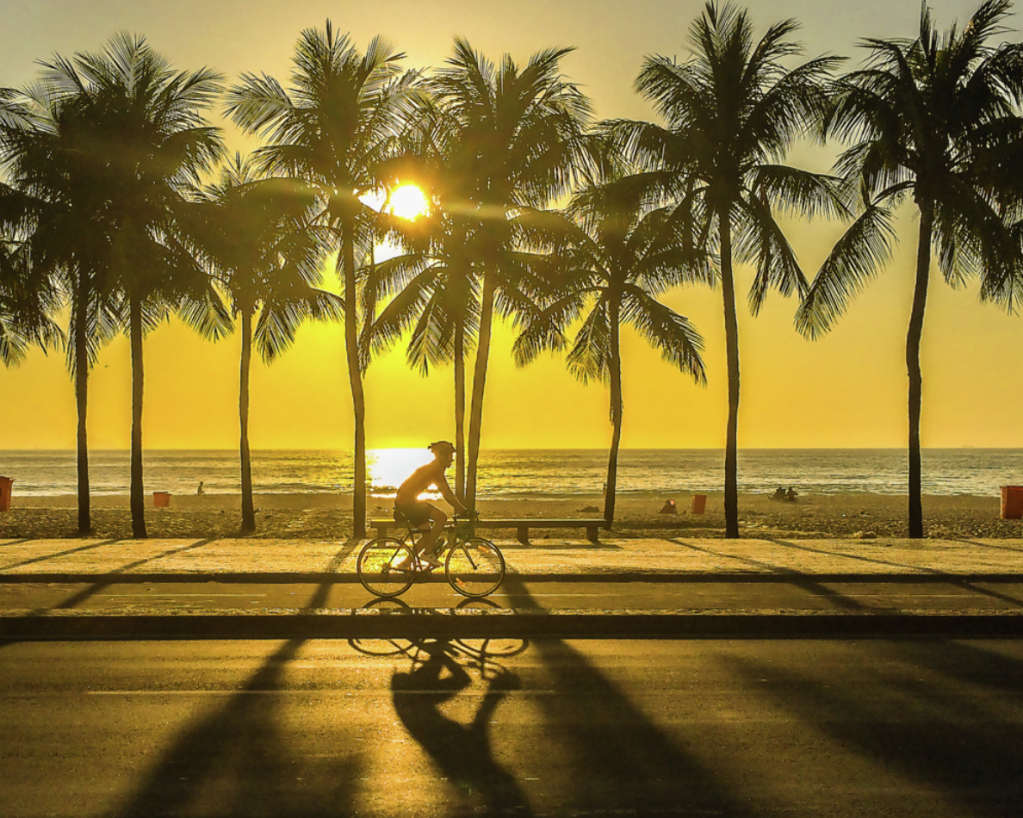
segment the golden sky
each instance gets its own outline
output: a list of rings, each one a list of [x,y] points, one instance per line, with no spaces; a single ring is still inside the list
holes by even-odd
[[[380,33],[408,54],[407,67],[440,65],[458,34],[493,60],[508,51],[520,62],[547,46],[576,46],[562,68],[594,101],[598,117],[651,117],[649,107],[630,89],[646,54],[686,55],[688,26],[704,5],[696,0],[521,0],[511,5],[457,0],[356,2],[309,0],[202,0],[1,0],[0,86],[22,86],[36,76],[36,60],[99,49],[119,30],[141,33],[180,70],[215,67],[232,81],[243,72],[264,72],[286,81],[299,32],[331,18],[338,30],[349,31],[360,48]],[[823,341],[806,341],[791,328],[796,302],[773,294],[758,319],[740,306],[742,384],[739,437],[740,447],[903,447],[906,439],[905,333],[908,320],[915,224],[906,216],[895,258]],[[923,444],[934,447],[1023,447],[1023,383],[1018,364],[1023,323],[978,301],[976,281],[954,292],[933,276],[924,334]],[[658,354],[628,330],[624,339],[624,447],[722,447],[725,439],[726,388],[720,291],[685,289],[667,294],[665,301],[692,320],[705,339],[709,385],[702,389],[661,362]],[[234,448],[237,444],[238,337],[211,344],[173,321],[152,333],[145,342],[145,448]],[[491,356],[483,432],[483,448],[603,448],[610,439],[606,390],[598,385],[580,386],[566,371],[562,359],[546,358],[521,371],[510,362],[511,332],[498,327]],[[270,368],[254,365],[250,437],[252,448],[351,448],[352,422],[340,327],[311,324],[302,329],[295,347]],[[414,446],[453,435],[452,370],[439,368],[426,380],[406,367],[402,349],[373,362],[366,380],[369,447]],[[791,16],[800,20],[807,58],[827,51],[860,59],[855,43],[862,37],[912,36],[921,9],[915,0],[749,0],[759,35],[769,23]],[[62,355],[33,352],[20,369],[0,371],[3,400],[0,448],[74,448],[74,398]],[[130,427],[130,372],[127,343],[122,337],[104,350],[90,382],[90,443],[93,448],[128,448]],[[789,233],[810,278],[842,227],[828,222],[794,222]],[[969,16],[977,2],[946,0],[930,4],[941,28]],[[801,147],[790,161],[826,170],[830,155]],[[229,131],[232,148],[246,144]],[[1011,24],[1023,27],[1019,11]]]

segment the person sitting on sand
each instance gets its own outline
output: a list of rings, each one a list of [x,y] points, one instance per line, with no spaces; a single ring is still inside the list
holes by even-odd
[[[454,445],[447,441],[437,441],[428,447],[435,457],[433,461],[415,470],[399,487],[395,499],[394,514],[396,521],[407,520],[412,527],[420,528],[432,524],[417,544],[419,558],[433,569],[440,565],[433,552],[439,536],[448,518],[444,512],[429,503],[419,500],[419,496],[431,486],[436,486],[442,496],[454,509],[455,514],[465,514],[467,509],[451,489],[446,479],[445,472],[452,462],[455,451]]]
[[[788,501],[794,502],[798,496],[796,491],[790,486],[786,492],[785,496]]]
[[[773,500],[783,500],[787,499],[785,488],[778,486],[775,491],[771,498]]]

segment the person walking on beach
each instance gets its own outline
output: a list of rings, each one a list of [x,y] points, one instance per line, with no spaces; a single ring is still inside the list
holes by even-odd
[[[449,517],[443,511],[428,503],[419,499],[419,495],[434,485],[457,514],[466,514],[467,509],[451,489],[444,474],[452,462],[455,451],[454,445],[447,441],[437,441],[428,447],[435,457],[433,461],[415,470],[399,487],[395,498],[394,517],[399,521],[403,518],[416,528],[433,523],[418,543],[418,558],[434,569],[440,565],[433,552],[440,534]]]

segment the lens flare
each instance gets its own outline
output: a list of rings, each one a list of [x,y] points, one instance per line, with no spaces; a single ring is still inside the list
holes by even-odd
[[[404,184],[394,190],[391,194],[389,200],[389,210],[396,216],[410,220],[415,219],[429,211],[429,202],[423,191],[417,186],[413,184]]]

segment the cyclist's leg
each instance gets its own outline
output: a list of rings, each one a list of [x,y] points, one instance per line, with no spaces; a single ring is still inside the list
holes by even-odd
[[[438,561],[431,559],[439,537],[447,521],[448,517],[442,510],[430,505],[430,519],[432,522],[432,526],[430,530],[424,533],[416,545],[416,552],[422,558],[425,556],[429,561],[435,565],[439,565]]]

